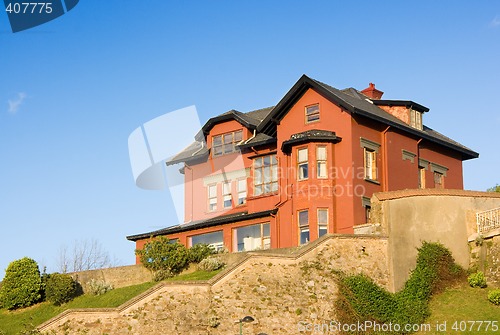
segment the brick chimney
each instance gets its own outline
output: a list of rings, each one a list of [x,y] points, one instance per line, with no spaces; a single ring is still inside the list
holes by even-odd
[[[368,98],[373,99],[380,100],[384,92],[381,91],[375,88],[375,84],[371,83],[369,83],[369,87],[361,91],[361,93],[362,93],[368,97]]]

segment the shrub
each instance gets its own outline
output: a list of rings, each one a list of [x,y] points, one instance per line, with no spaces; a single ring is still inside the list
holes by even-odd
[[[169,278],[173,277],[175,275],[169,270],[158,270],[153,273],[153,281],[157,282],[162,281]]]
[[[484,273],[480,271],[477,272],[469,275],[467,279],[470,286],[474,288],[483,288],[487,287],[486,280],[484,276]]]
[[[221,257],[211,257],[203,259],[199,262],[198,267],[197,265],[198,270],[207,271],[214,271],[219,269],[223,267],[225,264],[220,258]]]
[[[96,295],[101,295],[112,290],[113,289],[113,285],[106,282],[102,280],[92,279],[87,284],[87,289],[89,294]]]
[[[40,272],[37,263],[32,259],[26,257],[12,262],[8,266],[0,291],[0,300],[3,307],[10,310],[20,308],[27,307],[39,301],[41,297],[41,283]]]
[[[60,305],[70,301],[77,296],[78,292],[78,288],[77,284],[72,277],[66,274],[54,273],[50,274],[47,280],[45,293],[46,297],[46,300],[51,302],[55,305]]]
[[[197,244],[188,249],[188,254],[190,264],[191,263],[200,263],[202,260],[215,253],[215,249],[210,246],[206,244]]]
[[[440,244],[424,242],[422,247],[418,249],[417,263],[403,289],[397,293],[393,294],[380,287],[369,278],[363,275],[351,276],[340,275],[339,286],[339,297],[336,301],[336,307],[340,323],[348,324],[367,321],[376,321],[380,323],[386,323],[399,324],[403,330],[405,324],[421,324],[430,314],[428,305],[431,295],[441,290],[447,281],[459,278],[464,271],[455,264],[451,252]]]
[[[488,293],[488,300],[492,303],[496,305],[500,305],[500,289],[496,289],[491,291]]]
[[[160,237],[151,240],[145,244],[143,249],[139,249],[135,251],[143,265],[148,269],[154,272],[165,270],[172,272],[173,274],[177,274],[183,270],[188,264],[188,251],[182,244],[176,243],[170,243],[168,239],[164,237]]]

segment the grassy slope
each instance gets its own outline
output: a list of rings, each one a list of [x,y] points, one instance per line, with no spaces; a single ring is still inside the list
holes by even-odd
[[[54,306],[48,302],[42,303],[36,305],[22,310],[9,312],[5,310],[0,310],[0,331],[2,331],[7,335],[15,335],[30,326],[37,326],[62,312],[67,309],[84,308],[110,308],[117,307],[146,290],[157,284],[152,282],[115,289],[101,296],[84,295],[76,298],[72,301],[62,306]],[[185,281],[208,280],[221,271],[212,272],[198,271],[193,273],[177,276],[169,279],[166,281]]]
[[[487,294],[491,288],[482,289],[469,287],[466,282],[460,286],[448,289],[442,293],[432,298],[430,305],[432,315],[426,322],[430,324],[432,328],[432,332],[420,332],[419,335],[432,334],[500,334],[500,306],[496,306],[489,302],[487,298]],[[475,324],[475,328],[471,331],[461,331],[458,327],[458,331],[452,329],[453,324],[462,321],[497,321],[499,329],[495,332],[490,328],[487,332],[484,324],[478,329],[479,323],[468,324],[468,327]],[[436,331],[436,322],[443,324],[446,320],[446,332]]]

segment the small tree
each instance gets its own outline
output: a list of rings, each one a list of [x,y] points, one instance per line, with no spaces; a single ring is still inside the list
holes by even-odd
[[[188,251],[182,244],[176,243],[170,243],[168,238],[160,237],[151,240],[145,244],[143,249],[138,249],[134,252],[138,255],[141,262],[145,267],[153,272],[161,271],[165,271],[177,274],[183,270],[188,264]]]
[[[27,307],[37,302],[41,299],[41,280],[40,273],[37,262],[32,259],[26,257],[12,262],[8,266],[0,291],[0,300],[3,307],[10,310],[20,308]]]
[[[57,273],[53,273],[48,276],[46,283],[45,296],[46,294],[46,300],[51,302],[55,305],[60,305],[67,302],[71,301],[75,297],[76,297],[78,292],[77,288],[77,284],[70,275],[63,274]]]
[[[500,193],[500,185],[498,184],[494,185],[496,186],[487,189],[487,192],[495,192]]]
[[[188,254],[189,262],[192,263],[199,263],[204,259],[211,255],[212,255],[216,252],[214,248],[206,244],[197,244],[188,249]]]

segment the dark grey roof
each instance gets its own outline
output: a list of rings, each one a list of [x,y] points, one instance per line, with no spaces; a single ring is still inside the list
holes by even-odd
[[[370,99],[360,92],[352,88],[341,90],[331,87],[331,86],[303,75],[261,123],[257,128],[257,132],[263,132],[271,136],[276,136],[276,124],[280,121],[295,102],[298,99],[310,88],[315,90],[342,108],[354,114],[357,114],[380,122],[414,135],[446,147],[461,153],[463,159],[477,158],[479,154],[455,141],[452,140],[426,127],[422,131],[410,126],[394,116],[378,107]],[[426,107],[418,105],[425,109]]]
[[[312,88],[324,95],[345,110],[378,121],[419,137],[461,153],[464,159],[478,158],[479,154],[467,147],[427,127],[421,130],[412,127],[396,117],[378,107],[377,104],[399,105],[410,106],[422,112],[428,112],[428,108],[412,101],[402,100],[374,100],[370,99],[362,93],[353,88],[348,88],[341,90],[303,75],[276,106],[261,109],[244,113],[232,110],[210,119],[205,125],[197,138],[198,143],[203,141],[206,134],[217,123],[232,119],[236,120],[248,128],[257,132],[257,136],[246,143],[241,144],[239,148],[246,148],[252,146],[271,144],[276,138],[276,124],[286,113],[293,104],[307,89]],[[204,149],[192,155],[194,151],[189,146],[166,164],[173,164],[172,161],[177,162],[202,158],[208,155],[209,151]],[[199,148],[201,144],[192,143]]]
[[[259,146],[277,142],[276,141],[276,138],[263,133],[259,133],[253,138],[251,138],[246,141],[238,146],[240,148],[246,148]]]
[[[171,165],[176,164],[182,162],[186,162],[193,161],[199,159],[208,157],[209,151],[207,147],[205,142],[201,142],[195,141],[187,147],[177,154],[165,162],[167,165]]]
[[[260,122],[265,119],[266,116],[271,112],[274,107],[275,106],[271,106],[271,107],[264,108],[257,110],[251,111],[244,114],[259,121]]]
[[[336,143],[340,142],[341,138],[336,136],[335,132],[330,131],[326,130],[309,130],[303,132],[291,135],[290,139],[282,143],[282,151],[286,153],[290,153],[291,146],[300,143],[305,143],[313,141],[320,141]]]
[[[135,241],[155,236],[160,236],[203,228],[224,224],[248,220],[270,216],[271,214],[275,214],[277,210],[273,208],[273,210],[262,211],[249,214],[247,211],[241,212],[218,216],[210,219],[203,220],[199,220],[170,227],[165,228],[151,232],[128,236],[126,237],[128,240]]]

